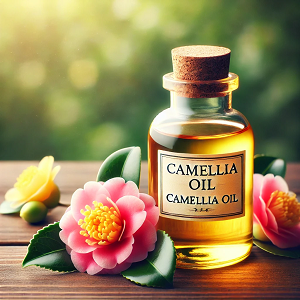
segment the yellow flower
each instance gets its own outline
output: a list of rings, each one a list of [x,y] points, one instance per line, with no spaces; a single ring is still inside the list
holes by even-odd
[[[60,194],[57,186],[53,181],[60,169],[60,165],[53,168],[52,167],[55,159],[51,156],[45,156],[40,162],[38,167],[32,166],[29,167],[25,170],[22,173],[17,179],[17,181],[12,189],[9,189],[5,195],[5,200],[11,202],[10,206],[14,208],[18,207],[30,201],[40,201],[44,203],[48,208],[54,208],[58,203]]]

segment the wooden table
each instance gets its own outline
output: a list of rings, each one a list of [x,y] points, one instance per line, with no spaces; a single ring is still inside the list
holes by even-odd
[[[38,229],[60,219],[66,207],[57,207],[51,211],[44,224],[37,226],[29,225],[18,216],[6,215],[0,215],[0,299],[43,299],[47,298],[56,299],[68,298],[73,299],[112,299],[116,298],[129,299],[135,298],[148,299],[154,298],[159,299],[232,298],[254,298],[263,299],[267,298],[300,299],[300,259],[292,259],[271,255],[254,246],[250,256],[242,262],[232,266],[219,269],[207,270],[188,270],[176,269],[173,289],[158,289],[138,286],[119,275],[91,276],[85,273],[74,273],[64,274],[53,272],[33,266],[22,269],[21,263],[27,251],[29,241]],[[86,182],[91,180],[95,180],[100,164],[99,162],[59,162],[62,168],[55,180],[62,192],[61,203],[69,204],[72,193]],[[14,183],[18,175],[27,167],[32,164],[37,166],[37,162],[0,162],[0,203],[5,193]],[[300,195],[300,164],[289,164],[286,179],[291,190]],[[147,163],[142,163],[141,192],[147,192]]]

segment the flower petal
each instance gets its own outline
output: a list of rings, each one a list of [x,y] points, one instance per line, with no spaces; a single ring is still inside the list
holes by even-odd
[[[110,196],[109,195],[107,191],[100,183],[94,182],[89,182],[85,184],[84,189],[77,189],[73,194],[71,200],[71,207],[73,216],[77,222],[81,219],[83,218],[83,216],[80,211],[85,208],[86,205],[90,205],[88,206],[93,207],[93,201],[97,201],[102,203],[104,204],[104,206],[107,201],[106,198]]]
[[[139,193],[139,191],[135,183],[131,181],[125,183],[125,179],[118,177],[117,178],[113,178],[109,180],[104,183],[104,186],[108,191],[111,197],[110,198],[115,204],[117,200],[122,197],[126,195],[129,195],[138,197]]]
[[[151,222],[154,226],[157,224],[159,217],[159,209],[156,205],[155,207],[155,202],[154,198],[147,194],[141,193],[140,192],[139,197],[144,203],[145,205],[145,211],[147,212],[147,216],[146,219]]]
[[[106,197],[110,197],[110,195],[106,188],[99,182],[93,181],[89,181],[91,182],[87,182],[84,186],[84,189],[87,194],[90,198],[92,202],[91,203],[94,201],[101,202],[103,198],[106,199]],[[104,197],[101,196],[104,195]],[[99,198],[100,196],[100,200]]]
[[[278,229],[278,233],[268,229],[269,228],[265,228],[265,232],[267,236],[271,241],[274,245],[280,248],[287,248],[296,247],[300,245],[300,224],[298,224],[298,225],[292,228],[286,229],[280,228]]]
[[[56,166],[56,168],[55,166],[51,172],[50,177],[50,179],[53,181],[60,170],[62,168],[60,166]]]
[[[270,241],[270,239],[268,238],[263,230],[261,225],[255,214],[254,213],[253,220],[253,237],[261,241]]]
[[[123,239],[119,242],[116,242],[106,246],[102,246],[96,249],[93,253],[93,258],[100,267],[107,269],[111,269],[115,268],[117,264],[121,264],[122,263],[128,258],[132,251],[132,245],[134,241],[133,237],[131,235],[131,237]]]
[[[81,229],[78,224],[78,229],[73,230],[69,233],[68,240],[68,245],[74,250],[79,253],[88,253],[93,251],[97,248],[95,246],[91,246],[86,243],[86,237],[80,234],[80,229]]]
[[[73,217],[71,211],[69,210],[70,211],[66,211],[62,217],[59,223],[60,228],[62,229],[59,233],[60,239],[66,244],[68,244],[68,239],[71,232],[77,229],[78,231],[78,225],[74,218]]]
[[[13,208],[15,208],[21,205],[27,201],[27,200],[24,196],[19,190],[15,188],[12,188],[8,190],[5,195],[5,200],[9,201],[10,202],[14,202],[9,205]]]
[[[67,245],[66,246],[66,250],[69,255],[71,255],[71,253],[72,249]]]
[[[17,187],[24,196],[26,198],[28,198],[37,193],[41,190],[42,191],[44,191],[43,187],[48,184],[49,178],[49,174],[45,173],[45,171],[44,170],[40,170],[37,168],[33,166],[32,166],[23,171],[23,172],[20,176],[24,179],[25,176],[26,178],[26,184],[22,184],[22,185]],[[30,176],[27,172],[31,173],[34,169],[35,171],[34,175],[30,174]],[[51,193],[49,192],[48,196]]]
[[[156,241],[157,241],[157,232],[155,228],[151,222],[147,220],[146,220],[142,226],[134,235],[134,241],[132,253],[126,261],[131,263],[141,261],[147,258],[149,252],[154,250]]]
[[[143,201],[136,197],[132,196],[125,196],[121,198],[116,202],[116,203],[123,219],[124,219],[126,223],[125,230],[123,234],[124,238],[128,237],[132,235],[141,227],[145,220],[147,214],[145,210],[144,212],[145,205]]]
[[[85,272],[85,271],[90,275],[94,275],[100,272],[103,268],[101,267],[94,261],[92,253],[84,253],[86,254],[81,253],[77,253],[75,250],[71,251],[71,259],[76,269],[80,272]]]
[[[266,226],[268,222],[268,219],[266,211],[266,205],[264,201],[261,197],[260,195],[264,176],[260,174],[254,174],[253,179],[253,212],[264,226]]]
[[[275,232],[279,231],[278,230],[278,226],[277,221],[274,215],[269,208],[266,208],[267,220],[268,218],[267,224],[265,226],[269,227],[267,228]]]
[[[253,211],[256,215],[257,217],[264,226],[266,226],[268,222],[268,217],[266,211],[266,205],[265,203],[260,196],[258,198],[254,198],[253,201]]]
[[[50,181],[45,182],[38,190],[27,197],[26,201],[43,201],[47,199],[50,195],[53,190],[57,188],[56,187],[53,181],[49,180]]]
[[[54,157],[52,156],[45,156],[40,162],[38,166],[38,169],[42,170],[46,173],[44,174],[50,174],[51,172],[54,161]]]
[[[131,266],[131,263],[127,262],[122,262],[124,263],[118,264],[112,269],[103,269],[98,273],[96,274],[118,274],[127,269]]]
[[[275,178],[273,174],[268,174],[264,176],[264,177],[261,190],[261,196],[264,201],[267,205],[268,207],[268,203],[270,199],[272,193],[277,190],[280,191],[282,191],[288,193],[288,188],[287,184],[283,178],[279,176],[275,176]]]

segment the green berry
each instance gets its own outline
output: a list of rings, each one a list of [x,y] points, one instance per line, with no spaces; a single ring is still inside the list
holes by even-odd
[[[20,212],[20,216],[26,221],[29,223],[37,223],[44,220],[47,214],[48,210],[48,209],[42,202],[36,201],[30,201],[32,202],[27,202],[22,208]]]

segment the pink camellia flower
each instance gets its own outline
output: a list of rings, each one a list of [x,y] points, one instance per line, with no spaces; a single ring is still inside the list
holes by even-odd
[[[254,222],[253,227],[253,234],[256,239],[264,241],[270,241],[279,248],[286,248],[295,247],[300,245],[300,206],[294,193],[289,192],[288,185],[282,177],[271,174],[268,174],[264,176],[260,174],[254,174],[253,193]]]
[[[66,245],[67,250],[76,269],[81,272],[86,272],[91,275],[100,274],[116,274],[121,272],[130,267],[133,262],[137,262],[145,259],[150,251],[154,250],[157,237],[155,226],[158,220],[159,211],[152,197],[144,193],[140,193],[135,183],[130,181],[125,183],[125,180],[121,178],[112,178],[104,183],[102,182],[88,182],[84,185],[84,189],[79,189],[74,192],[71,201],[71,205],[66,211],[60,221],[60,238]]]

